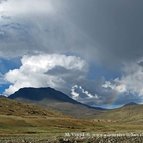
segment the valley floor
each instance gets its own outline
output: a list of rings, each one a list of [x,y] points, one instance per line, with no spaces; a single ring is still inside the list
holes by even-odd
[[[67,117],[62,118],[62,117],[57,118],[59,117],[33,116],[27,116],[29,117],[23,116],[22,116],[0,115],[0,143],[47,143],[45,142],[53,143],[75,143],[75,141],[81,143],[88,143],[86,142],[94,143],[98,142],[103,143],[109,142],[120,143],[120,142],[125,143],[123,142],[136,143],[134,142],[142,143],[143,141],[142,130],[143,132],[143,125],[133,124],[124,123],[118,122],[114,122],[107,120],[106,122],[105,120],[75,119]]]

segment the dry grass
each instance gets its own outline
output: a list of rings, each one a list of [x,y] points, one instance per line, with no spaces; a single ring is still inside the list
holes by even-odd
[[[43,109],[43,108],[38,106],[20,103],[19,102],[7,99],[3,98],[5,99],[0,99],[0,143],[13,143],[27,142],[36,143],[57,142],[62,142],[65,133],[77,132],[86,133],[109,133],[107,134],[114,133],[125,133],[134,132],[138,133],[143,131],[143,124],[137,124],[138,120],[134,121],[136,124],[132,124],[135,117],[140,120],[143,114],[131,117],[133,118],[125,118],[129,115],[127,113],[134,115],[138,109],[139,114],[143,110],[138,107],[133,110],[132,107],[126,107],[127,109],[123,108],[112,111],[106,112],[102,114],[96,119],[76,119],[65,116],[55,111]],[[109,139],[114,140],[123,140],[118,138],[110,138],[106,139],[100,138],[101,139],[93,138],[85,139],[80,142],[100,142],[98,141],[105,142]],[[126,138],[127,141],[135,140],[135,138]],[[69,142],[73,142],[73,138],[69,138]]]

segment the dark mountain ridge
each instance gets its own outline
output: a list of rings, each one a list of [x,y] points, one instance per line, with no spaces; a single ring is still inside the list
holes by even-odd
[[[28,100],[40,101],[44,99],[56,100],[58,101],[65,102],[69,102],[75,104],[79,103],[78,102],[72,99],[65,94],[61,92],[49,87],[45,88],[34,88],[30,87],[28,88],[22,88],[17,91],[13,94],[8,97],[8,98],[12,99],[19,98],[29,99]]]
[[[30,87],[28,88],[22,88],[20,89],[16,92],[8,97],[10,99],[12,99],[20,101],[26,103],[33,103],[38,105],[43,106],[46,108],[51,108],[58,111],[62,112],[63,114],[70,115],[74,117],[79,117],[77,118],[83,117],[87,118],[95,115],[101,112],[103,112],[104,109],[97,107],[91,107],[87,105],[81,103],[74,100],[67,95],[61,92],[49,87],[45,88],[34,88]]]
[[[17,91],[13,94],[8,97],[8,98],[13,99],[21,98],[35,101],[41,101],[45,99],[58,101],[63,102],[68,102],[74,104],[80,104],[85,106],[89,108],[100,110],[105,110],[104,108],[98,107],[93,107],[79,102],[71,98],[67,95],[62,92],[61,92],[50,87],[37,88],[29,87],[24,87],[26,88],[22,88]]]

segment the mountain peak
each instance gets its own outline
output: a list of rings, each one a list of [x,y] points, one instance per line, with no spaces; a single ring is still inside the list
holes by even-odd
[[[31,87],[24,87],[26,88],[22,88],[17,91],[13,94],[9,96],[10,99],[14,99],[19,98],[30,100],[36,101],[40,101],[46,99],[59,101],[64,102],[77,103],[76,101],[72,99],[68,96],[65,94],[50,87],[35,88]]]

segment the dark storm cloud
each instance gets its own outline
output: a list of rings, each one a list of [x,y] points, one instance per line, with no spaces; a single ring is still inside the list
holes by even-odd
[[[125,67],[128,67],[129,63],[136,61],[142,57],[143,49],[143,27],[142,29],[143,21],[143,1],[141,0],[90,0],[43,0],[39,1],[33,0],[25,0],[21,1],[17,0],[10,0],[0,4],[0,5],[4,12],[0,13],[0,56],[5,58],[10,57],[16,57],[26,55],[39,55],[45,53],[51,54],[56,53],[59,55],[71,55],[80,57],[88,63],[90,67],[92,67],[92,63],[101,65],[106,68],[112,68],[120,72],[121,70],[121,66],[124,62]],[[105,84],[106,79],[94,79],[92,80],[85,76],[79,80],[75,79],[81,74],[86,74],[81,71],[72,71],[56,66],[50,71],[49,69],[48,74],[54,77],[58,75],[67,82],[68,92],[63,85],[62,91],[65,91],[70,94],[69,88],[70,88],[76,84],[83,87],[86,90],[93,94],[97,94],[100,100],[97,104],[106,104],[113,103],[118,98],[116,90],[109,88],[106,89],[101,86]],[[121,75],[121,81],[119,80],[121,84],[131,86],[126,83],[131,83],[130,80],[133,74],[130,74],[131,68],[129,68],[125,77]],[[133,85],[133,91],[139,90],[142,86],[141,82],[138,86],[138,77],[140,78],[139,72],[135,72],[135,81]],[[96,71],[90,72],[87,74],[97,75]],[[124,97],[125,101],[130,98]],[[29,7],[29,5],[34,6],[34,8]],[[137,63],[142,66],[142,62]],[[141,74],[140,66],[138,70]],[[89,76],[93,78],[97,76]],[[2,4],[7,3],[7,6]],[[112,85],[116,88],[116,85]]]
[[[116,100],[117,101],[115,101],[111,104],[116,105],[124,105],[131,102],[140,103],[142,103],[142,97],[138,97],[138,95],[136,94],[129,93],[131,94],[123,94],[119,96]]]
[[[33,46],[30,45],[29,51],[32,50],[43,51],[60,52],[58,51],[76,53],[83,56],[88,59],[92,59],[108,63],[114,63],[115,64],[134,60],[142,56],[143,48],[142,49],[143,43],[143,27],[142,29],[143,21],[143,15],[142,17],[143,9],[143,1],[139,0],[138,1],[130,0],[96,0],[61,0],[59,1],[53,0],[52,3],[57,12],[56,14],[51,16],[47,18],[48,23],[43,18],[39,19],[40,15],[37,19],[34,19],[29,16],[27,20],[22,20],[27,21],[33,19],[32,25],[28,30],[32,33],[30,38],[34,41]],[[21,48],[25,43],[20,43]],[[28,52],[28,48],[26,47],[26,52]],[[37,40],[38,42],[34,44]],[[23,46],[28,47],[28,45]],[[32,48],[35,46],[37,48]],[[38,44],[41,43],[41,45]]]
[[[66,6],[70,5],[69,6],[67,16],[69,16],[75,24],[87,34],[92,40],[95,46],[93,49],[88,49],[91,50],[93,54],[94,53],[98,52],[99,56],[102,60],[112,62],[122,61],[124,62],[128,61],[133,60],[142,56],[143,50],[143,15],[142,16],[143,10],[143,1],[141,0],[133,1],[135,0],[79,0],[78,1],[74,0],[70,1],[68,0]]]

